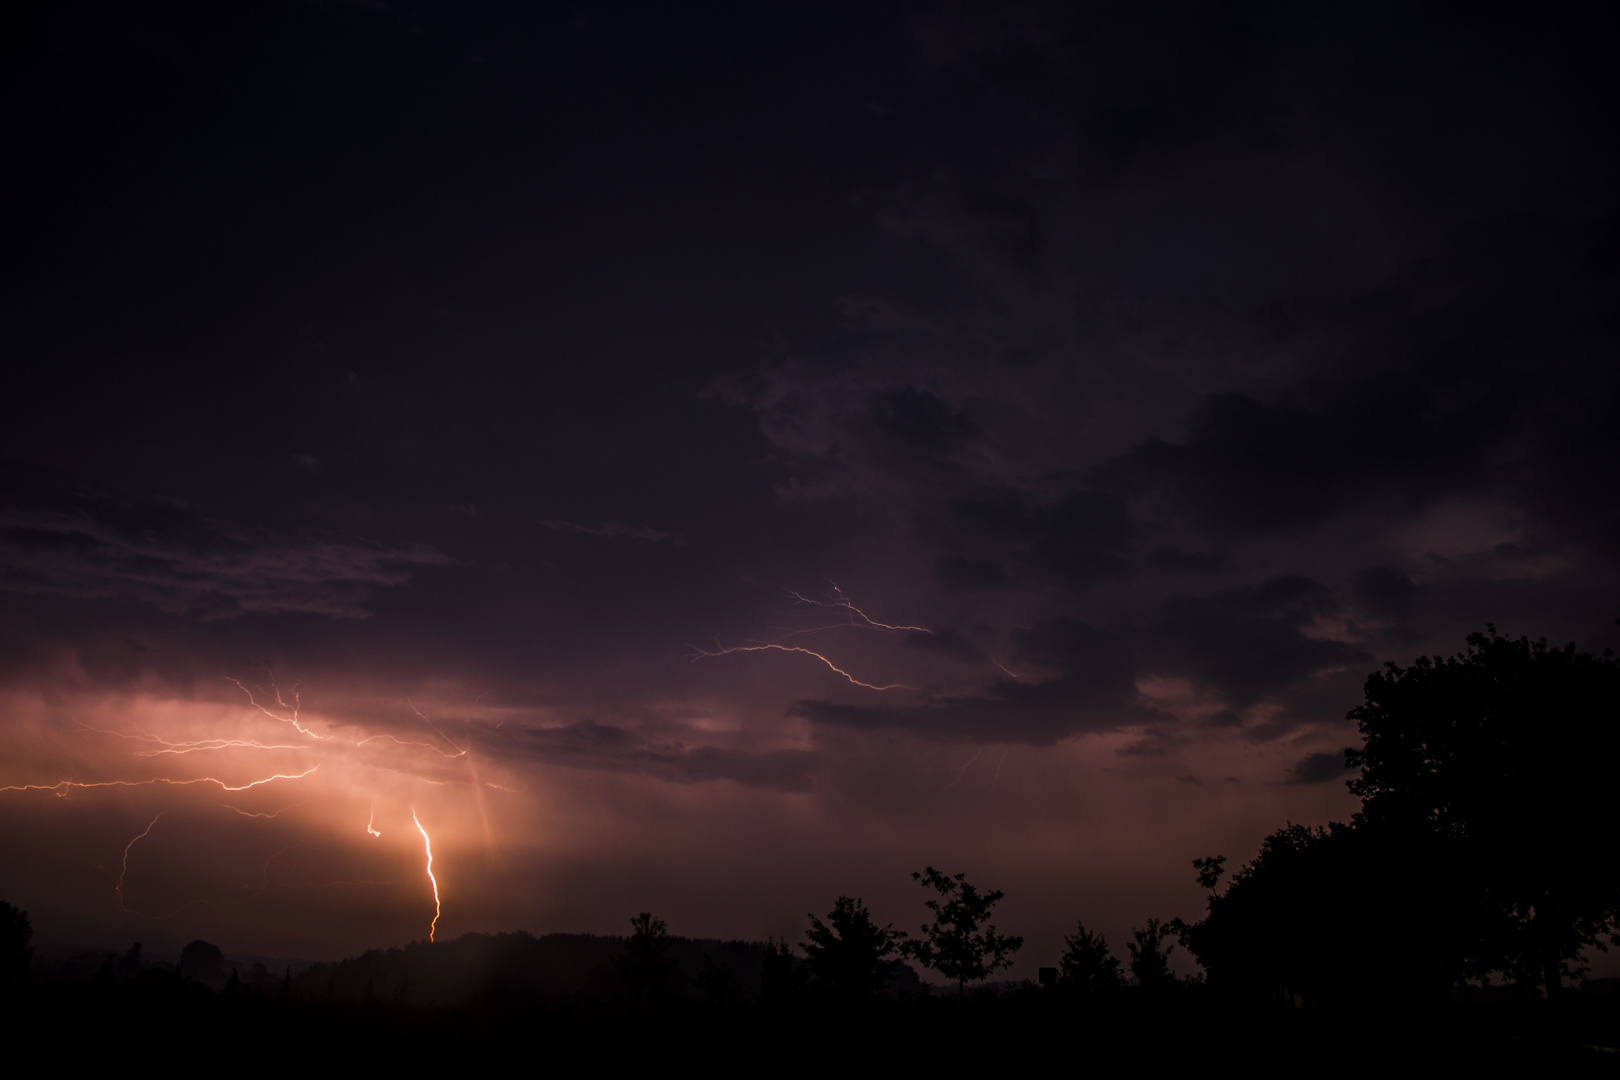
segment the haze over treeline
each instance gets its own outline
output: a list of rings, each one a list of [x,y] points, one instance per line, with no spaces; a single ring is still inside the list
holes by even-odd
[[[1004,892],[997,924],[1025,942],[1001,977],[1034,978],[1082,922],[1121,949],[1147,918],[1215,918],[1190,862],[1223,853],[1233,873],[1283,827],[1349,824],[1362,805],[1344,786],[1369,672],[1461,650],[1472,632],[1612,648],[1617,610],[1617,102],[1612,32],[1589,4],[1515,11],[1382,2],[1329,11],[1266,3],[769,5],[286,3],[21,5],[0,42],[8,115],[0,529],[0,897],[30,913],[37,944],[173,953],[197,939],[243,954],[329,960],[472,931],[622,935],[632,914],[651,911],[686,939],[795,941],[843,895],[913,933],[921,902],[910,872],[934,866]],[[1576,738],[1541,747],[1538,768],[1578,776],[1579,804],[1612,787],[1611,762]],[[1483,941],[1515,941],[1494,908],[1472,912]],[[1305,863],[1355,846],[1309,832]]]

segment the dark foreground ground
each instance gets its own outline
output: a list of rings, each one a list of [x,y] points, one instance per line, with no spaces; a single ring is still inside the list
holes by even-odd
[[[1368,1007],[1353,1013],[1236,1003],[1200,987],[1154,998],[1127,991],[1108,1000],[1087,1001],[1032,987],[960,1003],[947,996],[849,1007],[812,999],[715,1005],[688,998],[652,1005],[490,992],[464,1004],[440,1006],[399,999],[342,1003],[271,992],[217,991],[169,975],[115,983],[36,983],[8,1002],[3,1014],[13,1053],[33,1045],[58,1065],[134,1064],[148,1058],[161,1068],[266,1074],[290,1070],[367,1068],[543,1070],[554,1067],[699,1069],[708,1074],[796,1074],[855,1069],[922,1077],[962,1075],[962,1069],[994,1069],[997,1075],[1075,1074],[1101,1069],[1210,1075],[1236,1068],[1268,1074],[1365,1075],[1382,1068],[1477,1069],[1487,1075],[1551,1067],[1579,1075],[1620,1075],[1620,996],[1573,995],[1554,1010],[1541,1001],[1456,1002],[1417,1012]]]

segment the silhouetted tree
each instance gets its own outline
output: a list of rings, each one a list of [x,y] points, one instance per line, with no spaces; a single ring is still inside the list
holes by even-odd
[[[743,989],[732,968],[726,964],[716,964],[711,955],[706,953],[702,956],[699,972],[694,983],[706,996],[710,1004],[717,1007],[724,1007],[736,1004],[744,999]]]
[[[1175,935],[1175,929],[1156,918],[1150,918],[1146,927],[1132,930],[1133,940],[1126,945],[1131,958],[1129,966],[1140,987],[1146,990],[1160,990],[1174,985],[1175,980],[1168,966],[1168,958],[1174,947],[1164,944]]]
[[[794,956],[790,947],[785,941],[767,941],[762,959],[762,968],[760,994],[761,1001],[767,1004],[776,1005],[795,997],[804,987],[806,972]]]
[[[1259,998],[1284,996],[1310,1002],[1368,1005],[1418,1002],[1438,998],[1466,974],[1465,956],[1480,934],[1480,904],[1460,882],[1454,847],[1424,834],[1399,833],[1337,823],[1322,829],[1293,824],[1265,838],[1255,859],[1234,874],[1223,893],[1210,893],[1205,919],[1179,929],[1181,940],[1206,972],[1211,984]]]
[[[26,981],[33,950],[30,945],[33,933],[28,914],[5,901],[0,901],[0,991],[13,991],[21,987]]]
[[[1349,786],[1364,802],[1356,823],[1376,830],[1428,837],[1452,846],[1469,891],[1489,903],[1491,917],[1478,925],[1484,934],[1467,959],[1471,968],[1498,970],[1541,981],[1552,998],[1582,950],[1614,932],[1620,912],[1620,860],[1606,856],[1620,823],[1620,804],[1613,796],[1612,771],[1620,753],[1620,665],[1607,652],[1600,658],[1537,641],[1503,638],[1489,625],[1488,633],[1469,635],[1466,655],[1420,658],[1408,669],[1391,663],[1366,679],[1366,702],[1350,712],[1366,740],[1362,749],[1347,751],[1349,764],[1362,770]]]
[[[1060,985],[1082,994],[1091,995],[1116,989],[1122,986],[1124,981],[1120,961],[1111,954],[1103,935],[1089,932],[1082,923],[1077,923],[1076,933],[1065,937],[1065,950],[1060,959]]]
[[[964,996],[966,983],[983,979],[1010,964],[1009,955],[1022,947],[1023,937],[999,935],[993,925],[986,925],[994,906],[1004,895],[999,889],[981,895],[960,873],[952,877],[927,866],[924,872],[912,874],[912,879],[940,894],[940,899],[927,900],[926,905],[935,915],[934,923],[921,927],[922,938],[905,941],[900,948],[903,954],[957,982],[959,1001]]]
[[[888,926],[878,927],[859,898],[839,896],[826,924],[812,915],[804,949],[814,985],[817,990],[831,997],[847,1001],[864,1000],[882,993],[897,972],[902,962],[897,955],[905,934]]]
[[[116,973],[118,977],[127,979],[139,976],[143,968],[141,943],[135,942],[118,962],[116,968]]]
[[[184,947],[181,953],[179,972],[183,978],[196,980],[211,985],[223,979],[224,969],[224,959],[220,948],[202,940],[196,940]]]
[[[668,935],[666,922],[643,911],[632,919],[633,934],[626,940],[624,952],[613,960],[615,967],[634,1001],[654,1003],[661,1001],[669,992],[678,964],[676,959],[666,955],[674,946],[676,941]]]
[[[1215,891],[1224,872],[1224,865],[1227,859],[1223,854],[1205,858],[1193,859],[1192,864],[1197,872],[1198,880],[1201,887]]]

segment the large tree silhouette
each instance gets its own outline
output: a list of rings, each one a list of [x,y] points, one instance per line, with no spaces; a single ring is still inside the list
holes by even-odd
[[[1348,752],[1349,763],[1363,770],[1349,788],[1364,799],[1357,826],[1433,836],[1454,847],[1468,882],[1492,915],[1473,964],[1543,982],[1550,997],[1556,995],[1572,960],[1614,930],[1620,909],[1620,863],[1611,855],[1620,808],[1613,796],[1613,771],[1620,756],[1620,665],[1606,653],[1602,658],[1524,638],[1510,639],[1489,630],[1469,637],[1466,654],[1419,659],[1409,668],[1390,664],[1365,682],[1366,702],[1351,712],[1365,738],[1365,746]]]
[[[1367,678],[1364,703],[1350,712],[1366,740],[1347,757],[1362,773],[1348,784],[1364,803],[1352,822],[1319,829],[1290,826],[1265,839],[1256,858],[1236,874],[1223,894],[1210,893],[1206,919],[1181,931],[1183,940],[1215,982],[1318,1000],[1397,1001],[1436,997],[1465,978],[1503,973],[1521,981],[1542,982],[1551,998],[1585,947],[1603,947],[1620,914],[1620,865],[1609,853],[1620,812],[1612,796],[1612,769],[1620,754],[1620,663],[1537,641],[1503,638],[1492,628],[1468,638],[1468,652],[1451,657],[1423,657],[1406,669],[1392,663]],[[1200,881],[1213,889],[1220,863],[1199,859]]]

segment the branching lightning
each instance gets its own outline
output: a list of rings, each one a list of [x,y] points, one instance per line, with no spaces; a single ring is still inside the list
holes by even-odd
[[[692,660],[711,658],[737,653],[772,651],[801,654],[814,658],[853,685],[876,691],[899,690],[919,691],[919,687],[901,683],[878,684],[860,679],[819,651],[804,646],[781,644],[788,638],[843,629],[871,630],[886,633],[906,632],[933,635],[934,631],[926,627],[885,623],[872,618],[854,604],[833,584],[834,600],[817,600],[792,590],[786,590],[788,596],[801,604],[840,612],[844,617],[843,621],[829,625],[804,627],[783,631],[778,641],[728,647],[717,644],[713,650],[692,646]]]
[[[431,848],[431,841],[425,829],[420,822],[413,807],[411,811],[413,820],[424,841],[424,848],[426,856],[426,875],[432,888],[435,907],[435,913],[430,928],[430,942],[435,941],[436,924],[440,916],[440,898],[436,879],[433,873],[433,856]]]
[[[318,764],[298,774],[277,774],[241,785],[231,785],[215,777],[202,777],[184,780],[161,778],[137,781],[118,780],[86,782],[66,780],[51,785],[35,784],[0,787],[0,792],[15,791],[49,791],[64,797],[68,790],[116,787],[138,787],[158,785],[182,787],[200,784],[215,784],[224,791],[235,792],[247,790],[280,780],[295,780],[304,778],[319,769]]]
[[[822,601],[809,598],[795,591],[788,590],[788,595],[805,604],[826,608],[840,609],[848,615],[849,621],[842,625],[859,626],[887,631],[910,631],[933,635],[934,632],[929,628],[918,626],[887,624],[873,619],[847,599],[839,588],[833,583],[832,588],[837,599],[830,601]]]
[[[319,735],[302,725],[300,718],[301,700],[298,687],[294,686],[291,691],[294,700],[290,705],[283,699],[283,695],[271,675],[271,684],[278,707],[290,713],[290,716],[279,716],[258,702],[248,688],[235,678],[227,677],[227,680],[238,686],[248,698],[250,704],[268,717],[279,722],[289,724],[301,733],[313,739],[323,739],[328,737]]]
[[[737,653],[765,651],[778,651],[808,655],[820,661],[830,669],[854,685],[878,691],[898,689],[916,690],[918,688],[902,684],[879,685],[862,681],[834,663],[819,652],[803,647],[767,643],[746,646],[718,647],[714,650],[706,650],[694,647],[694,660],[721,656]]]
[[[67,798],[104,789],[212,789],[222,795],[243,793],[280,782],[294,782],[316,774],[334,753],[347,754],[380,742],[419,754],[430,750],[440,760],[464,759],[479,798],[478,808],[488,839],[489,819],[481,797],[483,786],[512,790],[480,779],[470,737],[459,741],[408,698],[405,705],[428,732],[401,737],[387,732],[362,736],[313,722],[305,715],[299,687],[283,690],[271,677],[268,690],[227,678],[245,696],[247,709],[258,717],[292,729],[293,742],[280,741],[287,736],[176,738],[163,731],[135,726],[118,731],[79,723],[74,728],[125,744],[120,754],[125,763],[146,762],[137,774],[111,778],[72,776],[0,785],[0,793],[38,793]],[[196,906],[225,907],[248,903],[272,891],[296,886],[270,882],[274,863],[302,840],[280,846],[266,857],[256,881],[245,881],[229,898],[195,898],[159,915],[135,909],[124,895],[133,848],[150,836],[167,810],[162,810],[123,845],[118,866],[108,870],[119,913],[145,919],[168,919]],[[234,777],[214,765],[202,776],[153,776],[152,762],[198,762],[204,753],[312,755],[318,759],[242,777],[238,759],[228,756]],[[436,927],[442,910],[430,838],[413,806],[410,816],[424,843],[425,867],[435,901],[429,941],[436,939]],[[222,798],[208,800],[224,811],[240,817],[269,821],[284,817],[302,801],[276,807],[226,803]],[[388,757],[367,755],[366,767],[374,772],[399,774],[420,785],[447,786],[453,781],[421,775],[412,768],[393,768]],[[310,883],[311,888],[400,885],[404,882],[369,879]],[[379,840],[383,835],[373,796],[365,824],[366,836]]]

